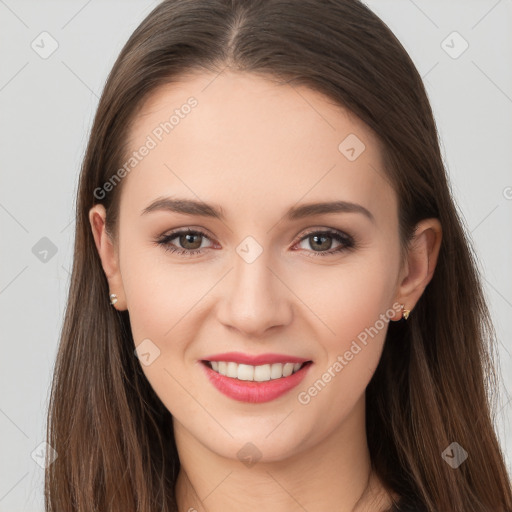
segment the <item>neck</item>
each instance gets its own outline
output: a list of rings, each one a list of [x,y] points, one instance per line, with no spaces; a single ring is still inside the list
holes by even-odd
[[[266,462],[264,458],[248,468],[238,460],[225,458],[213,452],[198,441],[175,419],[175,435],[181,466],[175,489],[179,512],[224,512],[228,510],[287,512],[299,510],[315,511],[336,510],[340,512],[379,512],[387,510],[393,502],[372,469],[364,425],[364,398],[343,425],[320,443],[306,451],[297,451],[292,455],[277,461]]]

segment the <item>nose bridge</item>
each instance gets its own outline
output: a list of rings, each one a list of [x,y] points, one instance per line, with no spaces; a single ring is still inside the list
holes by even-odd
[[[226,325],[230,325],[248,334],[260,334],[270,327],[289,323],[291,311],[286,293],[286,289],[274,274],[276,265],[272,258],[272,250],[263,247],[253,236],[248,236],[237,246],[233,261],[234,268],[228,281],[221,317],[221,321]]]

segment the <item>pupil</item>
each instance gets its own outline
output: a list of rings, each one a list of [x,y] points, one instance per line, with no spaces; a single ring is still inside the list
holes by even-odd
[[[312,238],[315,240],[315,244],[316,244],[318,240],[324,239],[324,241],[329,239],[329,237],[325,236],[314,235]],[[320,243],[320,249],[329,249],[329,243],[325,244],[325,241],[324,244]]]
[[[185,243],[184,243],[181,241],[180,241],[185,248],[191,249],[195,249],[199,247],[200,246],[200,242],[198,246],[197,245],[197,240],[195,246],[194,245],[193,238],[195,237],[199,237],[199,235],[189,233],[182,236],[182,240],[183,238],[185,239]],[[189,243],[193,245],[193,247],[187,247],[187,243],[188,245]]]

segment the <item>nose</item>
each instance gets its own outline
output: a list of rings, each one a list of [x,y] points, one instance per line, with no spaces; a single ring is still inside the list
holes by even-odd
[[[254,261],[248,262],[236,254],[234,260],[234,267],[225,280],[222,292],[222,299],[218,309],[218,320],[227,327],[235,330],[246,337],[263,337],[272,328],[276,329],[290,324],[293,314],[291,297],[294,295],[286,285],[286,276],[280,275],[279,266],[272,262],[265,251]]]

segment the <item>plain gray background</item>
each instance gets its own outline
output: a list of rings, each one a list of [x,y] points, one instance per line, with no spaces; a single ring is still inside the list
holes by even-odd
[[[74,233],[74,204],[78,174],[97,101],[110,68],[129,35],[158,2],[147,0],[116,1],[96,0],[39,1],[0,0],[0,124],[1,158],[0,217],[2,258],[0,268],[1,345],[0,372],[0,512],[43,511],[43,468],[36,462],[43,452],[39,446],[44,440],[49,388],[67,294]],[[510,472],[512,464],[512,403],[506,390],[512,391],[512,41],[512,0],[373,0],[366,3],[388,24],[409,52],[424,80],[438,125],[444,155],[456,199],[480,262],[485,287],[498,335],[503,387],[497,410],[496,426]]]

